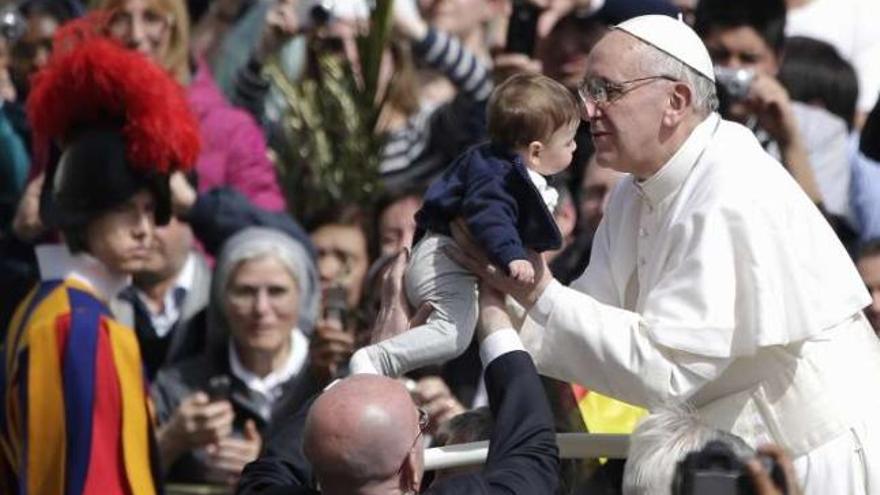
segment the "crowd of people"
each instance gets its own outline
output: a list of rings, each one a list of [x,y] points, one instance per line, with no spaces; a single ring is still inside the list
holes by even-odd
[[[377,494],[382,493],[651,494],[722,493],[712,484],[733,472],[733,493],[880,494],[880,399],[870,393],[880,382],[880,34],[873,30],[871,0],[293,0],[0,0],[0,493],[44,494],[265,493]],[[338,93],[311,94],[316,101],[291,101],[298,83],[333,79],[334,67],[344,67],[356,91],[374,91],[375,174],[364,173],[364,195],[327,202],[291,179],[321,177],[294,140],[334,122],[320,113]],[[631,433],[627,462],[561,461],[555,432]],[[424,471],[424,448],[489,439],[488,459],[474,468]]]

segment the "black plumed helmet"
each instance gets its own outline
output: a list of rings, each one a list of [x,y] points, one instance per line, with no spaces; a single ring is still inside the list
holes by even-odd
[[[124,203],[141,190],[149,190],[154,196],[156,225],[166,225],[171,217],[170,194],[168,175],[157,170],[131,167],[126,158],[126,144],[123,134],[117,129],[96,128],[81,132],[66,145],[50,182],[49,189],[51,200],[41,206],[41,218],[45,224],[67,232],[73,229],[82,229],[98,215]]]
[[[98,14],[66,24],[56,32],[53,52],[46,66],[35,75],[27,103],[28,114],[33,130],[35,143],[55,143],[61,151],[57,166],[48,168],[41,201],[41,218],[47,226],[58,228],[65,234],[68,245],[74,252],[85,249],[85,231],[92,220],[129,200],[141,190],[150,190],[154,196],[156,224],[168,223],[171,213],[169,176],[176,171],[187,171],[195,163],[200,147],[198,125],[185,99],[183,89],[160,67],[151,62],[142,54],[128,49],[103,35],[104,18]]]

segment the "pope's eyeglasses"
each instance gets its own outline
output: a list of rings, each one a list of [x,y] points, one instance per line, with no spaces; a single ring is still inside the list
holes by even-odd
[[[604,78],[598,77],[589,77],[585,79],[578,89],[578,94],[585,104],[590,100],[595,104],[604,104],[613,102],[619,99],[629,92],[645,85],[652,81],[661,79],[676,82],[678,79],[665,75],[658,75],[644,77],[618,82],[610,81]],[[644,84],[632,85],[643,81]]]

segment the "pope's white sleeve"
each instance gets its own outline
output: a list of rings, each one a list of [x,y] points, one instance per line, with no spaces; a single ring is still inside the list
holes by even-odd
[[[589,296],[553,281],[547,288],[536,304],[529,312],[521,330],[521,338],[526,349],[532,354],[540,373],[565,381],[574,382],[601,393],[629,403],[646,407],[689,397],[705,384],[720,375],[733,358],[701,356],[661,346],[650,339],[645,323],[638,314],[600,303]]]

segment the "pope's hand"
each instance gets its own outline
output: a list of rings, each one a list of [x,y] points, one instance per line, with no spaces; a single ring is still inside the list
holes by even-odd
[[[507,276],[505,272],[492,264],[471,236],[464,221],[460,219],[450,224],[451,231],[458,247],[444,247],[447,254],[453,259],[472,272],[484,282],[493,288],[516,299],[527,311],[533,306],[553,278],[544,258],[539,254],[530,250],[528,254],[528,260],[534,268],[534,280],[530,283],[522,283],[511,277]]]

